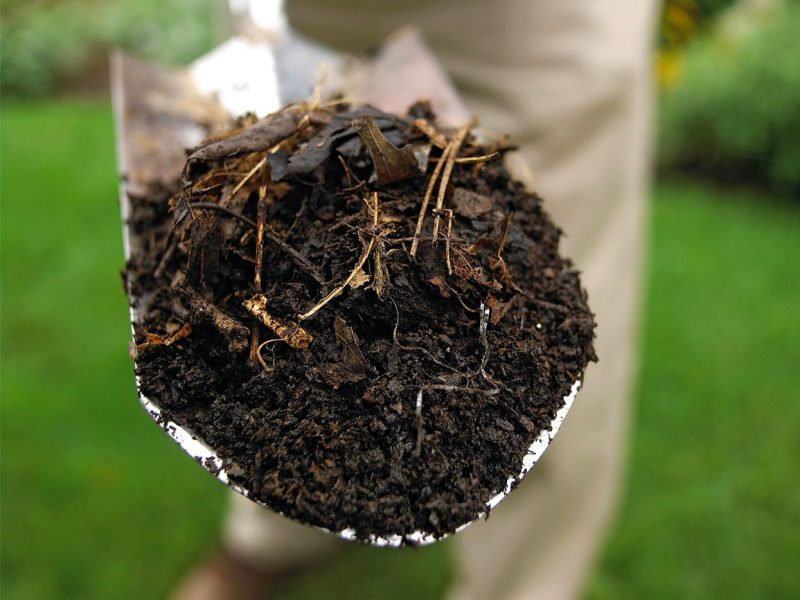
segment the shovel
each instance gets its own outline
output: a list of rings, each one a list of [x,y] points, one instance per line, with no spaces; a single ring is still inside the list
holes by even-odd
[[[456,126],[468,121],[469,114],[442,70],[416,30],[407,29],[391,35],[375,59],[368,61],[338,54],[296,34],[288,28],[279,3],[254,0],[231,0],[229,8],[238,34],[183,69],[166,68],[142,62],[119,52],[111,59],[112,91],[119,170],[122,182],[120,200],[123,225],[123,241],[126,260],[141,249],[141,239],[129,228],[130,198],[146,194],[151,185],[170,184],[180,176],[186,157],[185,149],[197,146],[213,127],[250,111],[261,118],[291,102],[309,98],[324,72],[323,97],[344,93],[348,98],[372,104],[387,112],[404,113],[417,98],[428,98],[442,123]],[[231,482],[218,454],[190,431],[162,417],[158,399],[142,395],[137,376],[137,390],[142,407],[182,449],[213,476],[247,498],[248,490]],[[486,512],[495,507],[530,470],[552,441],[572,404],[581,382],[577,380],[551,423],[531,444],[516,477],[509,478],[505,486],[486,499]],[[376,546],[426,545],[444,538],[422,530],[405,535],[368,536],[366,543]],[[129,301],[132,326],[147,313],[148,297],[130,296]],[[363,539],[352,527],[331,533],[348,540]],[[462,524],[456,531],[464,530],[473,521]],[[423,398],[417,397],[418,411]]]

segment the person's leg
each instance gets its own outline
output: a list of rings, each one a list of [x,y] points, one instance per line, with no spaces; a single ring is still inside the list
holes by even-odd
[[[482,523],[478,523],[453,540],[459,570],[451,597],[460,599],[545,598],[576,597],[588,573],[615,503],[626,440],[630,393],[636,355],[648,156],[650,44],[658,4],[653,0],[617,0],[606,2],[579,0],[481,0],[392,3],[390,7],[368,0],[337,2],[294,0],[289,11],[298,29],[341,49],[356,50],[375,45],[398,24],[408,21],[418,24],[470,107],[487,127],[512,134],[550,213],[567,234],[563,247],[581,271],[598,324],[596,345],[600,363],[589,368],[584,387],[553,446],[525,482]]]
[[[348,544],[344,541],[307,526],[292,521],[262,507],[232,491],[229,497],[230,504],[222,530],[220,551],[192,570],[179,584],[170,596],[171,600],[260,600],[268,590],[274,589],[286,578],[310,568]]]
[[[236,493],[232,493],[230,499],[230,507],[223,526],[222,535],[222,545],[226,552],[247,563],[257,569],[280,572],[293,570],[300,567],[318,562],[345,546],[347,542],[326,534],[312,527],[300,524],[266,509]]]
[[[649,44],[656,2],[652,0],[618,0],[600,3],[583,0],[460,0],[379,2],[375,0],[291,0],[288,7],[293,26],[312,37],[343,50],[361,50],[378,45],[383,37],[405,22],[418,24],[473,111],[492,129],[512,134],[552,215],[568,234],[563,247],[583,272],[592,308],[597,313],[599,364],[588,370],[585,385],[556,442],[527,480],[482,523],[455,537],[458,572],[454,598],[558,598],[575,596],[585,576],[611,511],[619,480],[635,351],[647,163],[648,79]],[[265,526],[225,537],[228,548],[258,561],[275,554],[283,539],[270,524],[282,518],[257,511]],[[233,521],[247,508],[234,504]],[[260,530],[259,543],[245,541]],[[313,537],[324,545],[325,536],[311,531]]]
[[[528,13],[518,12],[517,17],[530,24],[527,34],[517,31],[520,47],[509,71],[495,81],[511,110],[503,129],[512,131],[533,174],[534,183],[557,223],[568,233],[563,248],[580,269],[598,325],[596,345],[599,363],[588,368],[585,384],[555,443],[531,475],[485,523],[478,523],[456,540],[459,574],[451,599],[486,599],[573,598],[579,595],[614,508],[627,438],[630,393],[636,358],[648,153],[650,38],[656,3],[633,0],[588,3],[582,0],[542,0],[526,4]]]

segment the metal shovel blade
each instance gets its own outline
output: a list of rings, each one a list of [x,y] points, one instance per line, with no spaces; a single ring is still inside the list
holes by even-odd
[[[120,53],[112,57],[112,90],[121,190],[120,199],[126,260],[141,249],[140,240],[128,224],[132,197],[144,195],[152,184],[169,185],[180,176],[188,149],[200,143],[211,126],[248,111],[262,116],[279,109],[285,103],[307,97],[317,77],[319,64],[326,63],[331,92],[346,92],[347,97],[367,101],[386,111],[403,113],[416,98],[429,98],[444,122],[457,125],[467,120],[468,112],[417,32],[407,29],[391,37],[377,58],[370,62],[339,56],[286,31],[277,42],[234,37],[184,69],[169,69],[141,62]],[[158,399],[142,395],[137,376],[138,395],[143,408],[184,451],[219,480],[247,498],[249,491],[231,482],[217,453],[192,432],[162,417]],[[486,511],[495,507],[532,468],[553,439],[570,408],[581,384],[577,380],[546,432],[542,431],[527,451],[517,476],[509,478],[505,487],[486,499]],[[375,546],[425,545],[443,538],[422,530],[407,535],[369,536],[366,542]],[[147,298],[129,297],[131,326],[147,313]],[[364,538],[352,527],[330,533],[349,540]],[[470,522],[462,524],[456,531],[466,528]]]

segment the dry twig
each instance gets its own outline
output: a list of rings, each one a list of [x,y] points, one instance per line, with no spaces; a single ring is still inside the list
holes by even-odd
[[[475,164],[487,162],[495,160],[501,156],[501,154],[498,150],[494,152],[489,154],[477,156],[456,158],[454,162],[457,164]]]
[[[437,182],[446,162],[447,157],[452,149],[452,145],[448,144],[443,153],[440,161],[435,167],[430,179],[421,205],[410,252],[411,257],[415,257],[428,205]]]
[[[445,214],[447,218],[447,230],[445,238],[445,257],[449,276],[453,274],[450,252],[452,237],[452,227],[454,215],[453,210],[449,209],[442,209],[441,213]]]
[[[242,188],[260,169],[264,167],[268,159],[269,154],[274,150],[271,148],[264,156],[245,176],[234,188],[230,194],[230,198],[234,198]],[[273,148],[277,148],[280,144],[276,145]]]
[[[257,294],[252,298],[244,301],[244,306],[254,317],[271,330],[294,349],[306,349],[313,340],[313,337],[298,325],[290,321],[282,322],[277,319],[267,311],[267,298],[262,294]]]
[[[225,313],[214,304],[203,297],[195,290],[186,284],[179,287],[179,291],[196,317],[211,323],[222,335],[228,339],[228,345],[231,352],[236,354],[247,348],[249,331],[247,327],[233,317]]]
[[[257,229],[257,223],[245,216],[227,207],[211,202],[195,202],[188,205],[191,210],[198,209],[205,209],[218,211],[238,220],[254,229]]]
[[[441,212],[449,182],[458,153],[462,145],[474,123],[474,119],[459,129],[451,143],[439,186],[439,190],[437,198],[436,210]],[[436,244],[437,240],[440,220],[440,216],[438,214],[434,220],[432,236],[432,243]]]
[[[257,208],[257,228],[255,257],[254,290],[258,295],[262,290],[262,277],[264,245],[264,230],[266,219],[266,186],[259,187],[259,198]],[[251,335],[250,358],[253,363],[260,359],[259,348],[259,330],[257,325],[251,326]]]
[[[463,165],[478,164],[495,160],[501,157],[501,154],[498,150],[489,154],[466,157],[459,157],[454,160],[454,163]],[[444,158],[432,158],[430,162],[442,162]]]
[[[413,125],[416,128],[428,137],[433,144],[443,150],[448,145],[448,141],[445,135],[438,131],[427,119],[419,118],[414,121]]]
[[[372,288],[381,301],[385,300],[386,294],[386,289],[388,278],[387,270],[383,260],[385,253],[383,240],[379,240],[377,245],[373,253],[374,270]]]
[[[266,224],[266,210],[267,202],[266,187],[262,186],[259,190],[259,198],[257,208],[257,224],[255,265],[254,288],[256,293],[262,292],[262,276],[263,264],[264,242],[264,232]]]

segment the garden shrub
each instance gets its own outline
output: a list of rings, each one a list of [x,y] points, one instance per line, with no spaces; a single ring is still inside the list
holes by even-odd
[[[219,21],[222,4],[215,0],[119,0],[112,2],[81,0],[26,2],[12,0],[4,5],[0,28],[0,72],[4,94],[21,95],[43,94],[51,91],[59,82],[81,70],[92,56],[100,52],[105,54],[110,48],[120,47],[140,55],[170,64],[186,63],[212,48],[220,40]]]
[[[776,191],[796,195],[800,192],[800,46],[796,42],[800,26],[800,5],[794,3],[787,6],[777,15],[748,35],[734,40],[711,35],[692,44],[685,54],[682,77],[674,89],[663,91],[660,121],[660,161],[664,168],[689,170],[735,181],[757,182]]]

